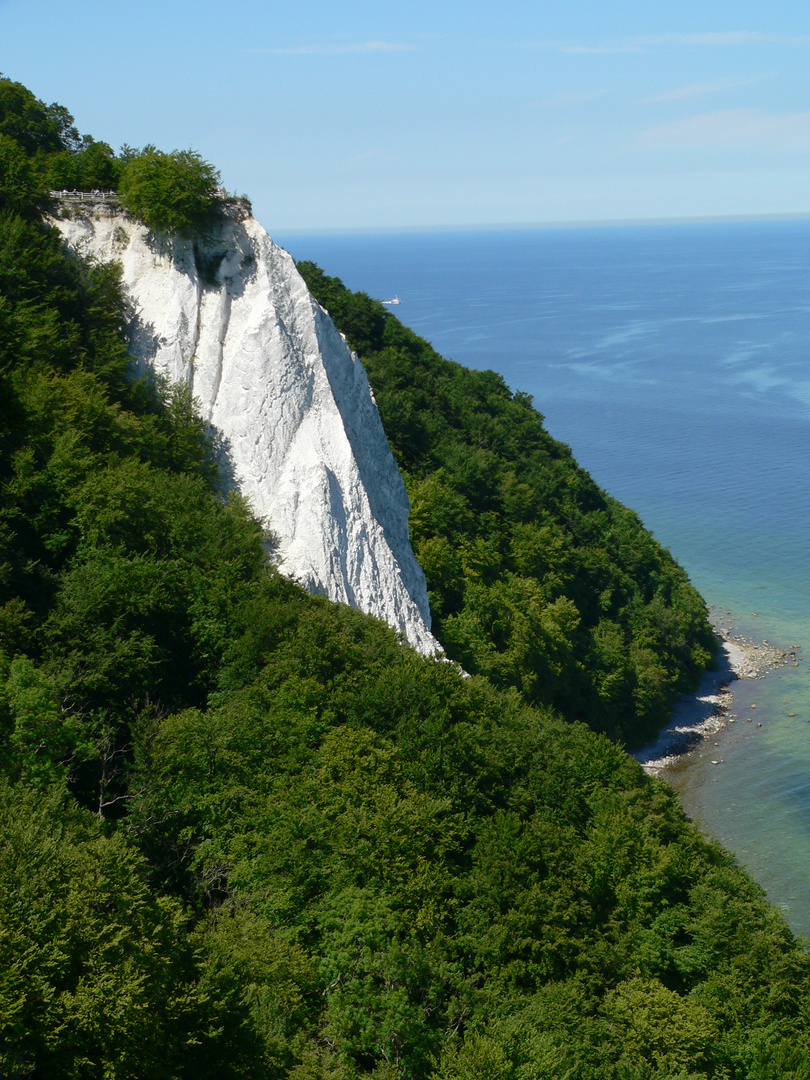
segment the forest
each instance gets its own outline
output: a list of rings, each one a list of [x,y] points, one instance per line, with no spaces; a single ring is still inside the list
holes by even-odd
[[[102,185],[89,151],[112,170],[105,184],[118,185],[133,160],[147,201],[129,212],[148,217],[154,197],[166,213],[149,226],[170,238],[206,218],[214,170],[191,153],[185,160],[208,177],[191,207],[164,182],[149,186],[165,163],[157,150],[114,152],[77,133],[69,113],[0,78],[0,1074],[12,1078],[119,1080],[207,1077],[306,1080],[604,1080],[810,1078],[810,957],[744,870],[686,819],[670,788],[646,776],[622,746],[644,740],[713,655],[705,608],[682,571],[629,511],[601,492],[546,430],[528,398],[508,390],[497,376],[451,365],[367,298],[304,265],[309,283],[366,364],[390,442],[410,489],[414,546],[428,578],[438,637],[458,665],[419,656],[378,620],[306,593],[276,571],[267,556],[267,529],[241,497],[221,495],[210,438],[187,388],[131,377],[127,351],[127,306],[115,264],[89,264],[65,249],[48,220],[51,187]]]

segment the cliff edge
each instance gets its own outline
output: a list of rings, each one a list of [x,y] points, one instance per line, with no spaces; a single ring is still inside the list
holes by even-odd
[[[148,368],[174,382],[187,380],[222,449],[223,475],[245,495],[276,536],[278,568],[311,590],[385,620],[424,654],[440,648],[430,631],[430,613],[424,575],[414,556],[408,534],[409,505],[405,487],[390,450],[363,367],[306,287],[289,254],[277,246],[241,203],[233,204],[207,238],[166,240],[125,215],[112,201],[66,202],[54,222],[70,246],[85,256],[120,262],[132,312],[129,330],[133,360],[139,370]]]

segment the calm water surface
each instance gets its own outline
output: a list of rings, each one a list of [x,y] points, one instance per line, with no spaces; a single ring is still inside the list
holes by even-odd
[[[512,388],[532,393],[552,435],[567,443],[601,486],[632,507],[682,564],[711,606],[734,615],[733,625],[751,637],[810,648],[810,221],[414,234],[276,237],[299,259],[313,259],[352,288],[382,299],[403,298],[395,313],[444,355],[472,367],[496,369]],[[734,711],[741,717],[728,731],[687,757],[670,776],[690,814],[736,853],[799,932],[810,936],[810,679],[801,665],[771,673],[766,679],[736,684]]]

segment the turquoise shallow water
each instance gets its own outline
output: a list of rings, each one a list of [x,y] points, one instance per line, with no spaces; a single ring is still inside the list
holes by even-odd
[[[278,236],[295,257],[313,259],[348,285],[382,299],[401,296],[396,314],[445,355],[467,365],[498,370],[512,387],[532,393],[552,435],[571,445],[577,458],[604,488],[633,508],[680,562],[711,605],[734,616],[734,625],[747,636],[810,650],[810,221],[353,236]],[[810,935],[810,678],[802,665],[773,671],[766,679],[736,683],[734,711],[740,719],[723,734],[684,759],[669,777],[691,815],[737,854],[799,933]]]

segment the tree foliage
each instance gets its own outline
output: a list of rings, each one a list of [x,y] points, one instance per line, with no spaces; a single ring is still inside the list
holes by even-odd
[[[54,104],[48,107],[21,84],[0,76],[0,134],[13,140],[27,157],[35,159],[43,155],[52,154],[76,147],[79,137],[73,124],[73,119],[64,107]]]
[[[95,822],[65,805],[57,791],[42,797],[0,781],[0,1070],[5,1077],[22,1077],[41,1073],[61,1077],[168,1078],[200,1075],[189,1066],[208,1037],[210,1018],[180,905],[156,894],[148,886],[145,864],[121,837],[105,837]]]
[[[216,190],[220,182],[219,173],[196,152],[188,150],[165,153],[148,146],[124,165],[120,180],[120,196],[125,209],[155,231],[188,237],[204,230],[216,216],[217,204]]]
[[[67,150],[52,157],[48,162],[47,179],[49,188],[88,191],[99,190],[103,191],[118,190],[123,164],[109,145],[103,142],[97,142],[87,137],[80,148],[72,152]]]
[[[524,438],[546,448],[547,485],[514,495],[520,505],[562,501],[568,534],[552,515],[540,522],[518,515],[507,541],[516,565],[533,567],[529,612],[509,575],[494,575],[492,551],[505,559],[496,532],[471,530],[470,519],[503,507],[520,476],[499,457],[419,467],[438,451],[429,411],[415,409],[408,460],[418,528],[451,599],[481,587],[480,600],[469,610],[478,656],[491,651],[493,676],[462,677],[455,666],[416,655],[379,621],[305,593],[274,571],[265,558],[267,535],[242,500],[218,493],[210,445],[188,389],[130,381],[123,332],[125,309],[114,269],[87,264],[65,251],[40,218],[36,190],[0,214],[0,1072],[12,1078],[135,1080],[144,1076],[233,1080],[498,1080],[720,1077],[735,1080],[807,1076],[810,1069],[810,959],[750,879],[685,819],[671,790],[645,776],[614,742],[529,704],[524,661],[506,678],[503,642],[479,616],[487,603],[542,634],[544,671],[561,684],[570,661],[566,641],[602,601],[575,580],[581,567],[604,565],[604,547],[588,541],[582,499],[604,525],[629,520],[625,591],[643,596],[662,559],[651,542],[639,543],[637,525],[593,487],[494,376],[475,376],[468,414],[456,399],[455,433],[446,448],[463,458],[465,423],[488,445]],[[16,140],[14,151],[35,164],[48,131],[63,131],[70,115],[12,95],[40,135]],[[642,606],[631,647],[654,673],[662,644],[650,631]],[[623,625],[602,624],[597,636],[611,677],[610,657],[626,648]],[[549,566],[565,586],[556,592],[536,566]],[[674,616],[662,600],[656,615],[663,634]],[[579,562],[569,562],[565,547],[576,538]]]

